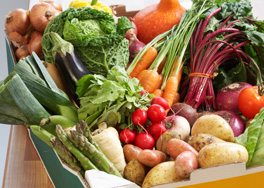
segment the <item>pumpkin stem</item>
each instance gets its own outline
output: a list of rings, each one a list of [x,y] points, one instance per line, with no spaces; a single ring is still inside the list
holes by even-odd
[[[174,9],[176,8],[181,9],[183,8],[179,2],[178,0],[160,0],[159,4],[158,5],[158,9]]]

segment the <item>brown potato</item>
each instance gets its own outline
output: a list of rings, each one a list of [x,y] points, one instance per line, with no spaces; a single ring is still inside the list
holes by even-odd
[[[248,153],[245,147],[239,144],[228,142],[224,142],[226,143],[216,143],[210,144],[206,146],[201,149],[198,155],[198,159],[199,165],[201,168],[221,165],[235,163],[241,162],[245,162],[246,163],[248,159]]]
[[[158,150],[154,150],[146,149],[144,150],[143,150],[139,153],[138,158],[139,162],[140,162],[144,165],[148,166],[149,167],[153,167],[160,163],[165,161],[167,157],[166,156],[164,153]]]
[[[125,158],[125,159],[127,163],[133,160],[137,160],[138,159],[138,155],[139,153],[142,149],[132,144],[127,144],[123,147],[123,151]]]
[[[165,154],[169,154],[167,152],[167,143],[170,139],[175,138],[181,139],[181,138],[180,134],[172,130],[168,130],[160,136],[156,143],[156,149],[165,153]]]
[[[137,160],[131,160],[126,166],[124,170],[124,177],[129,180],[141,186],[145,177],[146,173],[146,171],[144,165],[142,164]]]
[[[207,114],[198,118],[195,122],[192,128],[191,132],[191,136],[196,135],[202,133],[206,133],[211,134],[225,141],[230,142],[234,142],[234,134],[232,129],[229,124],[225,119],[218,115],[212,114]]]
[[[204,133],[201,133],[193,136],[190,136],[187,141],[189,144],[199,152],[203,147],[212,143],[226,142],[224,140],[220,139],[213,135]]]
[[[167,183],[171,183],[176,182],[181,180],[181,178],[177,176],[176,172],[175,171],[174,161],[167,161],[162,163],[161,163],[152,168],[147,174],[143,182],[142,187],[143,188],[151,187],[151,186],[163,184]]]

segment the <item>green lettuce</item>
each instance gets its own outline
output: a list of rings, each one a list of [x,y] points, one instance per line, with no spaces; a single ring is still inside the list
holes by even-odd
[[[42,47],[46,62],[55,63],[55,59],[52,53],[52,50],[55,44],[50,35],[51,32],[55,32],[64,40],[73,44],[75,50],[79,58],[90,72],[106,76],[108,72],[113,66],[118,65],[121,67],[126,67],[129,60],[129,41],[124,37],[127,30],[133,27],[130,21],[125,17],[119,18],[117,25],[115,22],[113,16],[108,13],[88,7],[83,7],[79,8],[69,8],[61,13],[49,22],[44,32],[42,40]]]
[[[263,107],[260,111],[251,122],[249,126],[245,131],[244,133],[239,136],[235,138],[236,143],[243,145],[247,149],[249,156],[247,163],[247,167],[252,167],[257,166],[264,165],[264,116],[264,109]]]

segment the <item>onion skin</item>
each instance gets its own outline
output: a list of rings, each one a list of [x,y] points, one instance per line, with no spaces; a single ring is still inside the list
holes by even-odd
[[[30,55],[28,50],[28,46],[27,45],[24,45],[20,46],[20,47],[16,49],[15,53],[17,60],[19,60],[28,56],[29,55]]]
[[[43,34],[42,33],[37,31],[33,31],[31,35],[31,38],[28,45],[28,50],[31,55],[33,51],[41,58],[43,57],[42,47],[41,42]]]
[[[34,5],[31,10],[29,16],[31,24],[37,31],[44,32],[45,29],[49,22],[59,14],[61,13],[50,4],[43,2],[42,2]]]
[[[135,37],[134,40],[131,38],[132,41],[130,41],[131,43],[129,45],[130,61],[132,61],[136,56],[142,49],[145,45],[144,43],[140,41]]]
[[[6,17],[5,22],[5,29],[7,34],[11,33],[12,32],[17,32],[23,36],[24,35],[25,35],[28,29],[30,24],[30,20],[26,10],[19,8],[20,9],[16,9],[9,13],[8,14]]]
[[[216,97],[216,105],[218,110],[229,110],[239,114],[240,111],[238,105],[238,97],[241,91],[246,88],[252,86],[251,84],[244,82],[237,82],[228,85],[222,88],[218,93]]]
[[[60,11],[64,10],[62,9],[62,5],[57,1],[51,0],[44,0],[41,2],[44,2],[52,5],[53,7],[59,11]]]

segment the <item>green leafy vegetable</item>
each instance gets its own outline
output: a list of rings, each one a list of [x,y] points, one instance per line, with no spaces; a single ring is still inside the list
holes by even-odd
[[[249,158],[247,163],[247,167],[250,167],[264,165],[264,159],[263,161],[264,155],[264,109],[263,107],[260,111],[251,122],[249,126],[245,131],[244,133],[237,137],[236,137],[235,141],[240,144],[246,147],[247,150],[249,154]]]
[[[55,44],[50,35],[51,32],[55,32],[65,40],[72,43],[77,54],[80,59],[89,71],[95,74],[100,74],[106,76],[108,71],[115,65],[118,65],[125,68],[129,60],[129,52],[128,48],[129,44],[128,40],[124,37],[127,30],[133,27],[128,18],[124,17],[119,18],[116,26],[113,16],[108,13],[88,7],[82,7],[80,8],[69,8],[50,21],[45,30],[42,41],[42,47],[46,62],[56,63],[54,57],[52,54],[52,49]]]
[[[126,72],[125,69],[118,66],[114,66],[109,72],[106,77],[98,75],[88,75],[81,78],[77,83],[77,93],[79,97],[80,101],[80,109],[78,110],[79,120],[85,120],[89,127],[92,127],[102,122],[106,122],[110,126],[114,126],[118,123],[124,123],[128,125],[130,124],[129,120],[132,113],[136,108],[146,108],[150,103],[150,99],[149,95],[145,95],[141,96],[139,93],[143,91],[143,87],[139,83],[139,81],[135,78],[131,79]]]

